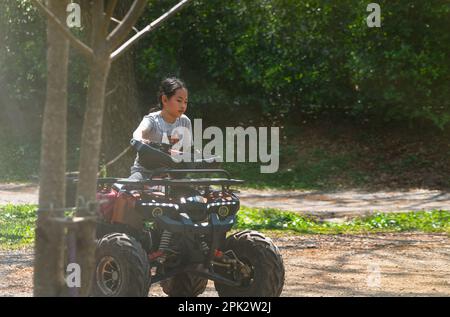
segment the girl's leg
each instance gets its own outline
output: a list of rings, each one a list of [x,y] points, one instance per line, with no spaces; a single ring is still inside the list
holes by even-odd
[[[132,180],[138,181],[146,179],[145,178],[145,177],[142,172],[133,172],[129,178],[127,179]]]

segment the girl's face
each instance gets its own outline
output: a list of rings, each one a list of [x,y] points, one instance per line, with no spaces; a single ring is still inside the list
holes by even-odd
[[[188,93],[186,89],[185,88],[181,88],[176,90],[175,94],[171,97],[169,98],[165,95],[162,96],[163,109],[171,116],[175,118],[177,118],[181,116],[185,112],[187,108],[188,98]]]

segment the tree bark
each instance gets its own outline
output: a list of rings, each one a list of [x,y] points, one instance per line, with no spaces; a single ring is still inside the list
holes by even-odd
[[[109,48],[105,40],[106,33],[103,27],[104,1],[94,1],[92,4],[92,32],[91,39],[94,55],[90,65],[88,92],[86,110],[83,124],[81,146],[79,169],[79,181],[77,191],[77,216],[82,217],[93,217],[97,216],[96,201],[97,174],[98,170],[101,145],[101,136],[105,99],[105,93],[108,75],[110,68]],[[77,262],[81,268],[81,283],[80,296],[88,296],[90,291],[91,283],[93,277],[95,262],[95,221],[85,221],[82,225],[78,226],[77,234]],[[89,207],[94,205],[94,209]]]
[[[82,23],[84,28],[85,36],[91,44],[96,58],[89,65],[89,80],[87,105],[83,124],[79,171],[79,183],[77,191],[77,197],[82,197],[82,201],[77,203],[78,207],[85,207],[86,203],[95,201],[96,184],[101,150],[103,143],[104,157],[108,160],[113,158],[129,144],[129,133],[123,133],[127,130],[132,131],[138,119],[137,98],[137,90],[134,75],[134,64],[130,53],[117,61],[111,71],[111,79],[107,80],[110,68],[110,60],[105,41],[100,17],[89,0],[80,1],[82,9]],[[95,223],[87,221],[78,227],[77,238],[77,262],[81,267],[82,275],[80,296],[88,296],[92,275],[94,271],[95,237]],[[122,18],[128,10],[132,1],[122,1],[117,4],[118,18]],[[123,163],[122,159],[112,168],[121,167],[123,173],[125,165],[129,169],[130,162]],[[80,216],[92,216],[87,210],[81,210],[76,214]],[[110,27],[115,27],[115,23],[111,22]],[[107,106],[105,110],[105,102],[108,102]],[[130,119],[134,115],[136,119]]]
[[[47,92],[42,131],[42,137],[40,169],[39,211],[36,228],[34,275],[34,296],[60,296],[65,289],[64,280],[64,248],[63,229],[51,221],[51,217],[62,216],[63,211],[48,211],[52,208],[63,208],[65,204],[66,141],[67,93],[68,59],[69,55],[69,43],[63,34],[56,29],[52,23],[48,22],[47,29],[47,41],[48,45],[47,58]],[[54,12],[61,20],[65,20],[67,0],[48,0],[48,8]]]
[[[77,190],[77,196],[78,198],[77,207],[82,209],[77,210],[77,216],[83,217],[96,216],[96,208],[89,210],[83,209],[96,202],[96,197],[97,175],[99,163],[99,157],[101,145],[101,136],[104,106],[104,96],[110,64],[108,58],[104,58],[94,61],[90,71],[87,107],[83,127],[79,171],[79,182]],[[81,287],[80,296],[89,296],[90,286],[94,271],[95,249],[95,221],[86,221],[83,225],[78,227],[77,236],[77,253],[78,263],[81,268]]]
[[[104,125],[102,135],[102,153],[103,159],[106,163],[114,158],[128,146],[133,132],[139,123],[141,118],[141,114],[138,101],[138,90],[135,75],[134,56],[132,48],[131,50],[112,63],[106,91],[106,99]],[[126,177],[130,174],[130,167],[136,154],[130,150],[127,154],[107,169],[108,175]],[[117,5],[115,17],[121,19],[124,17],[132,2],[131,0],[121,0]],[[113,21],[110,26],[115,26]]]

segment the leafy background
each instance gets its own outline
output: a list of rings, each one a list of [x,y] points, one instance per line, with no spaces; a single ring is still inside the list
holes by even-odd
[[[423,167],[422,175],[401,175],[401,179],[421,179],[430,174],[448,176],[448,124],[450,120],[450,33],[446,31],[450,23],[450,3],[444,0],[426,1],[401,0],[395,1],[381,1],[382,28],[368,28],[366,24],[368,2],[359,0],[328,1],[324,0],[245,0],[239,1],[197,0],[139,43],[133,53],[139,93],[139,109],[143,115],[153,103],[160,79],[169,75],[177,75],[185,80],[191,92],[188,114],[191,118],[203,118],[206,123],[221,126],[271,125],[282,127],[282,168],[278,176],[266,179],[256,173],[256,167],[229,166],[233,171],[255,183],[300,188],[320,187],[324,184],[334,187],[343,182],[352,185],[360,185],[404,169],[410,174]],[[45,97],[46,64],[45,21],[28,0],[3,0],[0,4],[0,105],[2,114],[0,118],[0,177],[5,180],[21,180],[37,174],[39,163],[40,127]],[[77,166],[79,138],[86,93],[86,70],[79,56],[72,54],[70,67],[69,102],[69,148],[76,149],[69,153],[69,167],[73,170]],[[160,15],[178,1],[151,1],[138,25],[143,26]],[[324,127],[333,135],[348,135],[339,139],[326,136],[321,132]],[[300,145],[299,137],[305,139],[305,132],[311,142]],[[342,176],[340,180],[329,182],[332,175]],[[438,186],[448,186],[448,182],[441,179]],[[406,141],[390,145],[392,139]],[[410,135],[421,134],[411,141]],[[378,173],[371,173],[373,164]],[[393,136],[389,132],[402,130]],[[398,153],[403,146],[409,149]]]

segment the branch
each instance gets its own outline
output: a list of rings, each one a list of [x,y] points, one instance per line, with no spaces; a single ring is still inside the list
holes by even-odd
[[[125,16],[122,21],[111,33],[107,38],[108,44],[112,51],[121,44],[125,39],[128,35],[130,31],[135,24],[145,8],[147,1],[145,0],[134,0],[134,1],[130,9]]]
[[[104,0],[95,0],[91,2],[92,27],[92,41],[93,41],[91,45],[97,54],[98,47],[95,46],[100,44],[102,41],[103,43],[105,36],[106,38],[107,31],[104,30]]]
[[[110,19],[113,15],[115,9],[117,5],[118,0],[109,0],[108,3],[105,14],[105,23],[109,25]]]
[[[76,37],[73,34],[49,9],[38,0],[32,0],[41,11],[46,15],[49,20],[56,25],[60,32],[68,39],[72,46],[76,49],[83,55],[89,59],[93,58],[93,50]]]
[[[118,155],[113,159],[104,165],[103,164],[102,169],[106,169],[107,168],[115,163],[127,153],[132,147],[131,145],[125,149]],[[96,175],[100,176],[100,172]]]
[[[108,30],[110,23],[112,17],[117,4],[118,0],[109,0],[108,3],[105,14],[104,27],[105,35],[108,31]]]
[[[121,21],[113,17],[111,17],[111,21],[112,21],[118,24],[122,23]],[[140,31],[135,27],[134,27],[131,29],[137,33]]]
[[[140,31],[127,41],[111,54],[111,59],[114,60],[118,58],[121,55],[143,36],[147,33],[152,31],[155,29],[168,19],[179,11],[186,5],[188,4],[190,0],[182,0],[176,5],[167,12]]]

